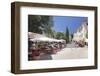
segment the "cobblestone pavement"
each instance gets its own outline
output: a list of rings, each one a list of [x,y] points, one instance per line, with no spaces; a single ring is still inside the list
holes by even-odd
[[[69,42],[71,43],[66,44],[66,48],[63,49],[56,53],[57,54],[54,54],[50,55],[52,54],[47,54],[40,57],[40,60],[53,60],[66,59],[78,59],[87,58],[88,56],[88,47],[87,46],[83,47],[79,47],[78,45],[73,42]]]
[[[86,47],[82,47],[84,48],[65,48],[60,51],[56,54],[52,55],[52,59],[54,60],[63,59],[78,59],[87,58],[88,56],[88,48]]]

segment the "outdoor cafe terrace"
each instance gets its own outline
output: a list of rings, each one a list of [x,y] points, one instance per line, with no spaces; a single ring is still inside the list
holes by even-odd
[[[66,44],[66,41],[62,39],[60,40],[52,38],[49,38],[43,35],[30,32],[29,31],[28,36],[29,40],[28,38],[29,48],[29,52],[28,50],[29,54],[28,52],[29,60],[38,60],[39,59],[41,55],[50,54],[55,54],[62,49],[65,48]]]

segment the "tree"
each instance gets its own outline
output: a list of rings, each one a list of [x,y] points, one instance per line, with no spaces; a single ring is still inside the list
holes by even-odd
[[[71,34],[71,41],[73,38],[73,34]]]
[[[42,33],[41,29],[39,27],[41,26],[40,22],[41,18],[40,16],[30,15],[28,17],[28,31],[31,32],[38,33],[36,32],[41,33]]]
[[[61,32],[57,32],[56,34],[56,38],[59,39],[64,39],[65,37],[65,33]]]
[[[88,38],[88,31],[86,34],[86,38]]]
[[[70,42],[69,41],[69,30],[67,26],[66,28],[66,43]]]
[[[52,17],[48,16],[44,16],[36,15],[29,15],[28,18],[28,31],[31,32],[38,33],[42,34],[43,32],[48,33],[48,31],[51,31],[51,27],[53,26],[52,21]]]
[[[45,33],[47,37],[55,38],[54,37],[54,31],[51,26],[50,26],[46,28]]]

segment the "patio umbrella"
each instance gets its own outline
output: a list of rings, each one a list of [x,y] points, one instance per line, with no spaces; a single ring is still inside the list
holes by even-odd
[[[46,37],[41,37],[39,38],[34,38],[30,40],[33,41],[45,41],[52,42],[56,41],[57,43],[57,39],[50,38]]]

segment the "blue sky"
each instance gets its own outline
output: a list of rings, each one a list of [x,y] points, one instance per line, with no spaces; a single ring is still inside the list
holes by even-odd
[[[70,33],[72,33],[76,32],[77,28],[81,25],[84,20],[88,18],[86,17],[81,17],[67,16],[53,16],[53,21],[54,25],[53,29],[57,32],[65,32],[66,28],[67,25],[68,28]]]

